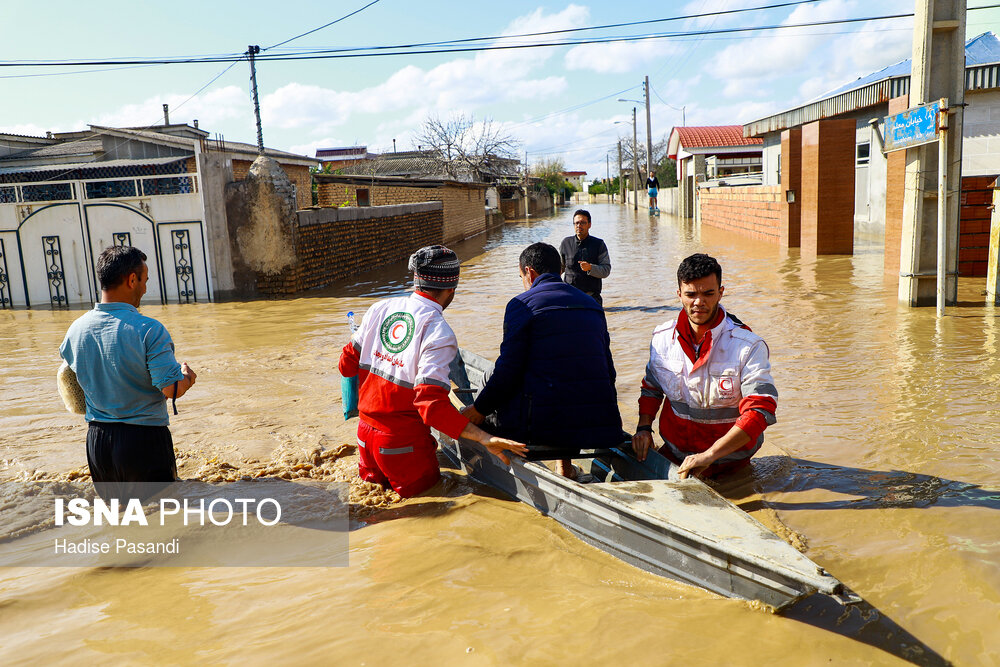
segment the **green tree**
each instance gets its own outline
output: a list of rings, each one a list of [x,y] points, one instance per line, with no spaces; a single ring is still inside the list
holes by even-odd
[[[568,185],[563,174],[565,170],[564,164],[562,160],[557,158],[543,158],[531,167],[531,176],[541,179],[543,186],[547,188],[551,194],[555,195],[556,193],[565,189]]]

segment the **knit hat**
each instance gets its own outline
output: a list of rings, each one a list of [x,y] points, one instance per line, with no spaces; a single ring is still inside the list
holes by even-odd
[[[421,248],[410,257],[408,266],[410,270],[414,272],[414,286],[432,289],[449,289],[457,287],[459,277],[460,263],[457,256],[453,251],[442,245],[434,245]]]

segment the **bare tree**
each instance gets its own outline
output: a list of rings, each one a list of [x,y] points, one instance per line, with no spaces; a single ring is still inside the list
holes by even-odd
[[[517,151],[520,143],[490,118],[477,122],[474,117],[460,114],[443,121],[438,117],[427,117],[417,137],[417,142],[432,152],[428,156],[429,163],[436,171],[454,179],[469,178],[475,180],[485,180],[492,176],[517,174]]]

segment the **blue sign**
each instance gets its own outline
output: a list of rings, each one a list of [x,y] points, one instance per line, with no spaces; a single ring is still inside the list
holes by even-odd
[[[938,116],[942,106],[942,99],[934,102],[909,109],[901,113],[885,117],[884,153],[917,146],[937,141],[938,121]]]

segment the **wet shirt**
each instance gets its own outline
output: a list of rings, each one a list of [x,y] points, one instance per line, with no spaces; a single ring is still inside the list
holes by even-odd
[[[164,426],[169,424],[166,400],[161,390],[182,379],[181,367],[174,357],[174,345],[165,327],[156,320],[142,315],[130,303],[99,303],[71,325],[60,348],[60,355],[74,371],[86,397],[86,421],[121,422],[141,425]]]

